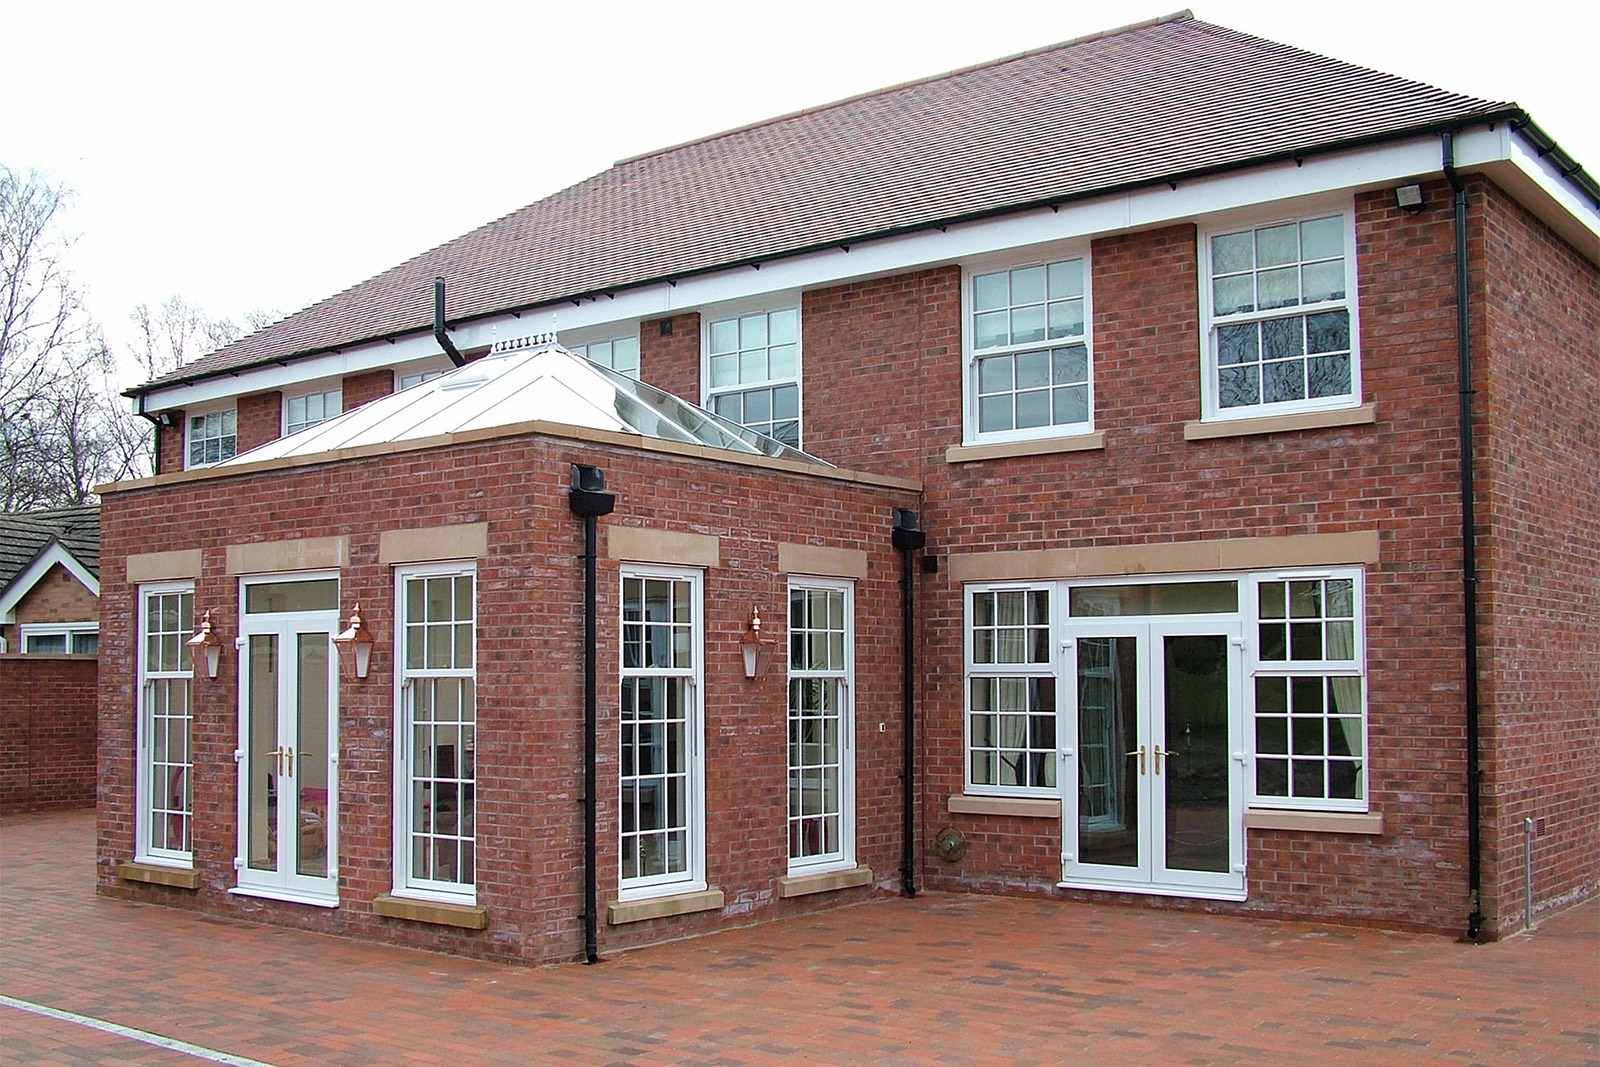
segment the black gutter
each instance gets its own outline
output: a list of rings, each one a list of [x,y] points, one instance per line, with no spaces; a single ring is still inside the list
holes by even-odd
[[[1541,159],[1548,159],[1560,175],[1584,192],[1595,207],[1600,210],[1600,184],[1566,151],[1525,113],[1519,118],[1511,120],[1512,129],[1527,140]]]
[[[1484,925],[1481,903],[1481,838],[1479,734],[1480,703],[1478,679],[1479,649],[1473,436],[1473,395],[1469,303],[1469,257],[1467,241],[1468,206],[1466,189],[1455,168],[1453,131],[1442,134],[1442,169],[1453,191],[1456,276],[1456,317],[1458,350],[1459,436],[1459,472],[1461,513],[1467,785],[1468,883],[1470,904],[1466,940],[1479,941]]]
[[[445,324],[445,279],[441,276],[435,278],[434,289],[434,302],[433,335],[445,353],[456,367],[464,366],[466,361],[447,334]]]
[[[597,851],[597,587],[596,573],[598,517],[613,512],[616,496],[605,492],[604,472],[596,467],[573,464],[569,508],[584,521],[585,609],[584,666],[585,692],[584,738],[585,744],[584,788],[580,801],[584,806],[585,831],[584,962],[589,965],[598,962]]]
[[[891,537],[893,546],[902,553],[902,702],[903,724],[902,778],[903,790],[902,821],[903,842],[902,891],[907,898],[916,897],[915,836],[915,726],[914,577],[913,554],[926,545],[926,533],[920,529],[917,512],[896,508],[894,512],[894,524]]]
[[[657,275],[562,296],[468,314],[457,321],[463,324],[504,315],[512,315],[613,297],[618,293],[663,284],[668,285],[737,268],[758,268],[765,264],[839,248],[1046,209],[1056,209],[1075,202],[1128,193],[1161,185],[1171,186],[1241,170],[1287,162],[1301,163],[1309,158],[1464,129],[1463,124],[1490,126],[1507,121],[1517,130],[1538,130],[1521,108],[1509,108],[1465,118],[1459,117],[1378,134],[1342,140],[1300,149],[1291,149],[1107,186],[869,232],[837,237],[773,253],[726,261],[669,274]],[[423,329],[412,325],[285,355],[281,353],[223,369],[162,381],[156,388],[169,388],[228,374],[339,351],[345,348],[399,338]],[[1596,183],[1581,167],[1566,177],[1585,190]],[[134,388],[122,394],[132,397],[151,390]]]

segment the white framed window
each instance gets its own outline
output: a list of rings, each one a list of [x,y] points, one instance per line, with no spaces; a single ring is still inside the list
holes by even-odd
[[[569,351],[636,380],[640,379],[640,340],[636,329],[631,335],[620,336],[577,343],[567,346]]]
[[[191,664],[185,643],[194,630],[193,588],[189,584],[172,583],[141,586],[138,592],[138,648],[137,791],[136,860],[185,867],[192,865],[192,741]]]
[[[1201,234],[1200,243],[1204,417],[1222,419],[1353,407],[1361,402],[1353,210],[1345,209],[1250,225],[1214,228]]]
[[[964,329],[967,357],[965,438],[969,442],[1022,440],[1089,432],[1093,427],[1093,380],[1090,335],[1090,273],[1087,253],[1048,261],[1005,266],[999,269],[971,268],[966,272]]]
[[[630,898],[705,889],[703,721],[701,706],[703,619],[701,571],[629,565],[621,574],[619,829],[620,896]]]
[[[284,431],[285,436],[314,425],[340,414],[342,409],[342,388],[334,388],[286,398],[284,406]]]
[[[800,312],[797,306],[758,310],[722,317],[708,317],[703,332],[705,406],[715,413],[795,448],[801,447],[801,383]]]
[[[22,624],[19,628],[21,651],[25,654],[67,654],[92,655],[98,653],[99,623],[41,623],[37,624]]]
[[[395,889],[398,894],[475,904],[476,572],[472,564],[448,563],[396,568],[400,644],[397,676]]]
[[[1367,807],[1364,617],[1363,573],[1359,568],[1255,576],[1252,603],[1254,640],[1247,641],[1251,679],[1246,689],[1253,746],[1251,803],[1260,806],[1364,811]]]
[[[445,372],[441,370],[431,370],[399,375],[397,379],[397,390],[403,390],[441,376]]]
[[[793,578],[789,586],[788,759],[789,789],[788,820],[789,868],[792,874],[854,866],[855,812],[853,682],[853,582],[818,578]]]
[[[236,411],[232,406],[224,409],[190,415],[187,420],[186,455],[186,468],[195,468],[221,462],[232,458],[236,452]]]
[[[966,666],[966,790],[976,794],[987,793],[1055,795],[1057,791],[1056,718],[1056,673],[1053,658],[1051,589],[1047,586],[976,586],[967,587]]]

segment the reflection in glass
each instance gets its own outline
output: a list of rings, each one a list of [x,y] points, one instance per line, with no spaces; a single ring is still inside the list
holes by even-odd
[[[1227,639],[1224,635],[1169,635],[1164,638],[1165,755],[1158,768],[1165,798],[1165,839],[1167,869],[1225,873],[1229,868],[1229,763]]]

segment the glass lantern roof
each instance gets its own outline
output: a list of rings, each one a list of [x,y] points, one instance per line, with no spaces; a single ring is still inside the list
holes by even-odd
[[[823,466],[832,465],[665,392],[577,356],[552,340],[490,355],[239,455],[219,465],[223,467],[542,421],[708,447],[745,455],[763,456]]]

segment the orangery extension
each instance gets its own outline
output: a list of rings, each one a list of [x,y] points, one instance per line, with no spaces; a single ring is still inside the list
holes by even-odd
[[[1058,900],[1064,919],[1100,900],[1496,937],[1600,890],[1600,644],[1600,185],[1516,104],[1459,96],[1179,15],[795,113],[628,160],[130,391],[158,438],[154,477],[102,487],[98,888],[106,894],[509,961],[577,959],[686,934],[922,891],[1025,893]]]

